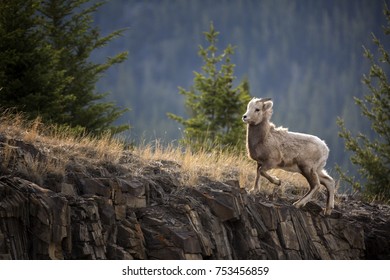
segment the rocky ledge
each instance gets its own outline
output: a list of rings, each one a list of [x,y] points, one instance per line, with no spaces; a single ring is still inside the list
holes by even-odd
[[[322,202],[312,202],[300,210],[292,206],[293,198],[271,198],[248,193],[240,187],[237,181],[218,182],[203,178],[197,186],[183,186],[177,179],[177,169],[174,162],[152,162],[140,172],[134,172],[134,168],[126,168],[130,161],[134,162],[134,155],[126,154],[117,165],[103,164],[92,166],[75,162],[67,165],[65,178],[56,181],[49,176],[39,185],[17,175],[5,172],[0,178],[0,259],[390,259],[390,207],[385,205],[369,204],[354,200],[340,201],[329,218],[322,215]],[[22,161],[24,153],[18,153]]]

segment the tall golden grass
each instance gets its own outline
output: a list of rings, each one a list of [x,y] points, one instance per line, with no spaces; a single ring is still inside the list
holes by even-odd
[[[33,145],[49,154],[49,155],[57,158],[61,158],[65,160],[71,157],[82,157],[89,158],[91,161],[96,160],[102,161],[103,160],[111,161],[117,163],[124,149],[124,142],[119,139],[113,137],[108,133],[97,136],[89,135],[82,131],[73,129],[67,126],[49,125],[44,124],[39,117],[33,120],[27,120],[21,113],[15,113],[5,110],[0,116],[0,133],[1,133],[12,139],[17,139]]]
[[[177,163],[183,175],[185,185],[196,185],[200,177],[207,177],[211,179],[219,181],[238,180],[241,186],[249,186],[249,181],[253,179],[255,175],[253,162],[246,159],[246,156],[238,153],[226,152],[219,150],[210,151],[200,150],[195,152],[188,148],[175,145],[162,145],[159,141],[155,141],[152,143],[141,145],[135,148],[135,154],[147,162],[154,161],[171,161]]]
[[[19,113],[16,113],[9,110],[3,110],[0,114],[0,133],[6,141],[0,145],[1,170],[22,175],[27,178],[38,184],[42,183],[49,173],[58,176],[64,176],[66,173],[66,166],[70,160],[77,159],[89,162],[93,164],[110,161],[114,164],[118,162],[122,154],[124,147],[124,143],[108,134],[104,134],[99,137],[85,134],[81,131],[77,131],[65,126],[49,125],[43,124],[40,118],[29,120]],[[21,141],[26,144],[30,144],[44,156],[38,157],[29,153],[19,154],[16,141]]]
[[[163,161],[168,161],[176,163],[179,167],[181,175],[181,181],[183,185],[192,186],[199,184],[203,176],[213,180],[224,182],[233,180],[239,182],[240,187],[248,190],[252,190],[256,175],[256,163],[249,159],[247,155],[241,152],[218,150],[209,151],[207,150],[198,150],[194,153],[191,149],[174,145],[163,145],[158,140],[152,143],[144,144],[136,147],[134,151],[137,156],[146,162]],[[279,170],[270,170],[270,174],[276,176],[282,180],[282,185],[278,187],[261,177],[261,192],[265,194],[272,194],[277,193],[283,195],[287,189],[293,189],[300,194],[304,193],[308,187],[306,179],[300,174],[287,172]]]

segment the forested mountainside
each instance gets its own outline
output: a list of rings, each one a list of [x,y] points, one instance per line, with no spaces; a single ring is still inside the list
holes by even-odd
[[[197,54],[199,44],[205,44],[202,32],[207,31],[211,21],[219,32],[219,45],[221,50],[230,43],[237,47],[233,60],[236,65],[235,74],[237,83],[247,76],[250,84],[251,95],[261,97],[272,97],[274,101],[274,122],[291,130],[314,134],[325,140],[331,149],[329,169],[336,163],[348,167],[349,158],[344,149],[344,142],[338,138],[337,116],[344,118],[349,129],[369,134],[371,129],[352,100],[354,96],[361,97],[368,91],[361,82],[363,74],[369,72],[369,62],[363,55],[363,45],[375,53],[371,33],[385,41],[382,29],[385,21],[382,13],[385,1],[360,0],[352,1],[274,1],[190,0],[186,1],[158,0],[147,1],[133,0],[113,0],[102,6],[95,16],[95,23],[105,34],[121,28],[128,28],[122,37],[94,55],[97,60],[123,50],[129,50],[129,60],[109,72],[98,85],[101,90],[112,92],[109,97],[119,105],[132,109],[119,120],[132,126],[129,137],[131,141],[149,140],[159,138],[169,142],[181,137],[181,131],[177,124],[165,115],[168,111],[182,116],[186,114],[183,97],[178,94],[178,87],[190,88],[193,83],[193,71],[201,71],[201,61]],[[382,41],[388,47],[390,42]]]

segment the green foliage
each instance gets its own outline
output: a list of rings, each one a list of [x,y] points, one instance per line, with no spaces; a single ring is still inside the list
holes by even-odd
[[[0,93],[0,106],[9,108],[14,107],[20,110],[28,112],[33,119],[39,115],[46,119],[50,118],[54,121],[58,121],[61,117],[61,113],[65,104],[61,98],[61,92],[65,86],[66,79],[64,71],[55,69],[60,59],[58,54],[49,43],[44,40],[42,31],[36,27],[42,25],[42,19],[36,15],[40,1],[34,0],[17,0],[13,1],[0,1],[0,86],[2,89]]]
[[[359,167],[358,171],[361,176],[366,179],[364,188],[355,178],[351,177],[340,171],[342,177],[356,189],[361,190],[369,198],[377,198],[385,200],[390,200],[390,86],[385,69],[389,69],[390,64],[389,55],[381,42],[373,34],[373,41],[377,47],[380,55],[379,59],[375,59],[373,54],[366,48],[364,54],[369,60],[371,64],[369,75],[364,75],[363,82],[369,88],[369,93],[363,99],[355,98],[355,102],[360,108],[363,115],[369,119],[375,138],[375,140],[361,133],[354,137],[351,132],[347,130],[342,119],[338,119],[338,124],[341,129],[339,134],[345,141],[345,146],[347,150],[352,151],[351,162]],[[386,6],[385,13],[387,20],[387,25],[384,29],[386,35],[390,35],[390,11]]]
[[[0,84],[3,89],[0,94],[0,106],[7,107],[13,107],[26,113],[31,119],[41,115],[43,121],[84,128],[90,133],[96,134],[109,130],[114,133],[128,129],[128,126],[112,126],[113,122],[126,111],[118,108],[112,103],[100,101],[107,95],[96,92],[95,85],[103,73],[113,65],[125,61],[127,53],[120,53],[102,63],[94,63],[89,60],[93,51],[106,45],[113,39],[121,34],[122,30],[114,32],[105,37],[101,37],[98,29],[92,26],[92,15],[102,3],[88,4],[89,0],[50,0],[40,1],[34,0],[22,1],[0,1],[0,35],[2,39],[0,43]]]
[[[241,119],[241,114],[245,111],[245,107],[250,98],[248,82],[244,81],[237,87],[233,86],[234,78],[234,69],[235,65],[231,62],[231,57],[234,53],[234,47],[229,45],[218,55],[217,38],[219,33],[214,28],[212,23],[209,31],[204,33],[206,41],[210,44],[207,48],[200,46],[198,55],[202,58],[204,64],[201,72],[194,72],[194,85],[189,91],[179,87],[179,93],[186,97],[186,107],[190,117],[187,119],[170,113],[168,116],[184,126],[184,133],[182,142],[194,149],[208,149],[216,147],[223,148],[227,147],[231,148],[244,147],[243,143],[245,138],[245,129]]]

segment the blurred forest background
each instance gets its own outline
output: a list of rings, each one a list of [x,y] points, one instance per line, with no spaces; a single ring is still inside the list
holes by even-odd
[[[215,29],[220,32],[218,46],[222,51],[229,43],[237,47],[232,60],[235,65],[236,84],[246,78],[249,82],[251,95],[258,97],[272,97],[274,101],[274,123],[296,131],[317,135],[326,141],[331,150],[328,168],[331,172],[335,162],[346,169],[351,168],[348,154],[345,150],[343,140],[338,137],[339,128],[336,124],[337,117],[343,118],[348,129],[370,135],[370,127],[353,100],[354,96],[361,98],[368,90],[362,83],[362,75],[369,72],[369,61],[363,57],[363,45],[375,53],[376,49],[372,42],[371,33],[375,34],[388,49],[390,43],[383,35],[382,26],[386,24],[383,9],[385,0],[356,0],[352,1],[272,0],[188,0],[184,1],[160,0],[112,0],[100,8],[94,16],[95,25],[99,27],[103,35],[121,28],[128,28],[121,37],[95,53],[93,58],[97,61],[115,53],[129,50],[128,60],[110,69],[98,84],[99,91],[110,91],[109,100],[120,106],[132,109],[117,120],[117,124],[130,124],[132,128],[127,136],[129,140],[135,142],[157,139],[167,142],[171,142],[181,138],[182,131],[176,122],[168,118],[166,113],[170,112],[182,116],[186,116],[183,96],[179,94],[178,86],[188,89],[193,85],[193,71],[200,71],[202,60],[197,54],[199,45],[205,45],[203,32],[208,30],[210,22],[214,22]]]

